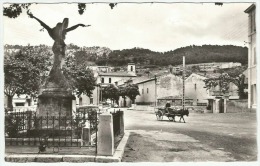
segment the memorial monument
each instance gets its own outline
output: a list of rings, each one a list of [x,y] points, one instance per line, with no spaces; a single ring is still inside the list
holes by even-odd
[[[79,27],[79,26],[84,27],[90,26],[91,25],[78,24],[68,28],[69,18],[64,18],[63,22],[59,22],[55,27],[51,28],[46,24],[28,11],[27,13],[29,17],[34,19],[38,21],[44,29],[46,29],[51,38],[55,41],[52,47],[52,50],[54,54],[54,59],[52,68],[47,79],[41,89],[38,97],[37,116],[46,116],[48,112],[48,116],[66,116],[68,117],[72,115],[72,101],[76,98],[72,93],[72,89],[68,81],[65,77],[62,72],[62,66],[64,62],[66,45],[64,41],[67,33]]]

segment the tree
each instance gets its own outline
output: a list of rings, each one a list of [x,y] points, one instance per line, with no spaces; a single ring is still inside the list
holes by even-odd
[[[230,77],[230,82],[234,83],[238,88],[238,92],[240,99],[246,98],[246,93],[244,92],[245,86],[246,88],[245,81],[245,75],[243,73],[247,68],[247,66],[240,66],[236,67],[227,69],[220,69],[219,71],[220,73],[224,73],[224,72],[228,74]]]
[[[218,78],[211,78],[204,80],[205,84],[205,88],[208,89],[215,88],[213,87],[219,86],[219,91],[223,94],[227,93],[229,89],[230,80],[230,76],[226,73],[222,73]]]
[[[126,96],[129,97],[133,104],[135,103],[136,96],[139,95],[140,95],[138,85],[134,84],[130,84],[125,87],[126,89]]]
[[[239,98],[242,99],[246,98],[246,94],[245,94],[244,90],[246,86],[245,85],[245,76],[244,74],[240,74],[240,75],[234,78],[231,78],[231,82],[235,84],[238,88],[238,90]]]
[[[198,66],[192,66],[191,68],[193,72],[200,72],[200,67]]]
[[[219,90],[223,93],[222,94],[228,93],[229,89],[229,86],[231,82],[235,84],[238,88],[238,94],[240,99],[244,98],[245,96],[244,87],[245,89],[244,79],[245,81],[245,76],[244,74],[240,74],[240,75],[234,78],[235,77],[230,77],[230,75],[226,73],[222,73],[218,78],[212,78],[204,80],[205,84],[205,88],[210,89],[214,87],[219,86]]]
[[[42,46],[28,46],[22,47],[22,49],[16,53],[9,54],[8,51],[5,51],[4,62],[4,69],[5,79],[4,92],[8,99],[8,105],[7,103],[8,108],[13,109],[12,103],[13,97],[16,93],[18,95],[25,94],[33,96],[37,96],[39,87],[43,82],[47,76],[50,69],[51,64],[50,60],[52,55],[50,51],[47,46],[40,45]]]
[[[93,71],[91,69],[87,68],[85,64],[81,64],[77,65],[75,58],[71,56],[69,56],[65,59],[65,63],[63,67],[63,73],[66,78],[67,79],[68,79],[71,86],[73,90],[76,94],[78,97],[83,94],[85,94],[90,97],[91,96],[96,85],[96,79],[95,79]]]
[[[22,4],[18,3],[12,3],[14,4],[5,5],[3,8],[3,15],[8,17],[11,18],[16,18],[24,11],[22,10],[26,10],[28,11],[31,5],[31,3],[26,3]],[[86,8],[86,3],[78,3],[78,13],[81,15],[85,12]],[[110,8],[113,9],[117,4],[118,3],[109,3]]]
[[[109,99],[113,101],[113,104],[115,100],[118,105],[119,95],[119,90],[114,84],[110,84],[102,90],[102,95],[105,99]]]
[[[76,62],[76,64],[80,65],[81,64],[86,64],[86,63],[89,59],[88,60],[89,56],[87,52],[82,50],[78,50],[80,51],[76,51],[74,54]]]
[[[119,89],[119,95],[122,96],[123,100],[124,98],[124,104],[123,104],[125,108],[126,104],[126,98],[127,92],[126,91],[126,87],[120,86]]]

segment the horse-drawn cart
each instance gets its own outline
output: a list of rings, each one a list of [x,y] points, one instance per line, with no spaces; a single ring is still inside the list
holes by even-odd
[[[184,115],[189,116],[189,111],[188,109],[184,109],[183,111],[183,109],[170,107],[171,108],[160,107],[162,108],[157,108],[157,110],[155,112],[157,120],[163,120],[163,117],[166,116],[170,121],[174,121],[175,123],[175,116],[179,116],[180,118],[179,122],[181,122],[181,120],[182,118],[185,124]]]

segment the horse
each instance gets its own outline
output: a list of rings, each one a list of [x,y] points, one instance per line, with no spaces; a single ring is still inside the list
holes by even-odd
[[[189,110],[187,109],[182,110],[184,109],[178,109],[176,110],[172,108],[168,108],[168,112],[167,117],[171,120],[175,122],[175,116],[180,116],[180,120],[179,121],[180,123],[182,118],[184,122],[185,124],[184,115],[189,116]]]

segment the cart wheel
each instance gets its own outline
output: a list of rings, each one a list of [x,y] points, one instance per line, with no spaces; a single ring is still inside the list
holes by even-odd
[[[170,116],[167,118],[171,121],[173,121],[173,117]]]

